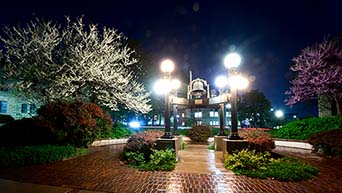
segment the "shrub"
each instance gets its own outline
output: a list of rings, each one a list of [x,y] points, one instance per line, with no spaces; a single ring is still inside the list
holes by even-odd
[[[145,165],[144,165],[139,169],[146,170],[153,170],[151,171],[157,170],[170,171],[174,169],[176,164],[176,156],[174,150],[168,149],[164,150],[153,150],[153,152],[150,156],[150,158],[149,162]]]
[[[7,123],[15,120],[14,119],[12,116],[8,115],[0,115],[0,124]]]
[[[152,152],[152,150],[155,146],[155,143],[157,139],[163,135],[163,133],[162,131],[154,130],[149,130],[147,131],[141,132],[133,135],[129,138],[124,149],[124,152],[136,152],[143,153],[146,160],[149,160]]]
[[[220,128],[211,128],[211,137],[213,137],[218,134],[219,134],[220,130]],[[230,132],[230,130],[228,129],[224,129],[224,131],[225,135],[229,136]]]
[[[152,153],[149,158],[149,161],[146,160],[143,153],[135,152],[126,152],[125,155],[126,153],[127,160],[130,166],[136,168],[140,170],[153,170],[151,171],[157,170],[170,171],[174,169],[176,164],[176,156],[174,151],[170,149],[165,149],[167,150],[152,150]]]
[[[120,123],[117,123],[113,125],[112,131],[111,138],[121,138],[126,137],[132,135],[133,132],[128,128],[124,126],[124,125]]]
[[[251,177],[262,178],[272,178],[283,181],[299,181],[313,178],[314,176],[318,174],[319,170],[311,165],[306,164],[295,158],[283,157],[277,159],[273,158],[269,152],[257,153],[254,151],[243,150],[233,155],[228,155],[225,160],[224,167],[232,171],[236,174],[241,174],[246,175]]]
[[[85,147],[89,144],[93,142],[96,138],[100,138],[101,134],[106,135],[110,134],[113,123],[111,117],[106,113],[98,106],[92,103],[72,102],[55,102],[53,103],[49,103],[43,106],[38,110],[38,114],[43,122],[44,126],[50,128],[56,139],[59,144],[70,144],[74,145],[78,147]]]
[[[0,146],[16,146],[35,145],[50,144],[55,142],[54,137],[50,129],[47,127],[42,126],[39,119],[35,118],[23,118],[23,119],[10,122],[0,128]]]
[[[275,148],[275,144],[269,133],[263,131],[255,130],[240,130],[239,133],[240,136],[247,140],[248,140],[248,149],[250,150],[254,150],[257,152],[261,152],[270,151]]]
[[[275,137],[288,139],[292,139],[307,140],[313,134],[318,132],[337,129],[342,128],[342,117],[338,117],[336,116],[334,117],[329,117],[313,118],[309,118],[301,120],[297,120],[289,123],[285,125],[281,128],[273,133],[272,137]]]
[[[198,125],[194,125],[189,131],[189,135],[188,135],[193,142],[203,143],[207,143],[208,139],[209,138],[211,134],[210,129],[208,126]]]
[[[83,155],[87,154],[87,149],[82,148],[80,149],[76,148],[73,146],[68,146],[46,145],[41,145],[39,146],[29,146],[7,147],[0,147],[0,167],[13,167],[30,165],[35,164],[41,164],[53,162],[71,157],[79,155]]]
[[[178,132],[178,134],[184,136],[188,136],[189,133],[189,129],[179,129]]]
[[[322,150],[324,154],[329,155],[338,155],[341,159],[342,155],[342,129],[337,129],[339,130],[334,130],[319,132],[314,134],[310,136],[309,141],[310,144],[313,145],[314,151],[315,152]]]

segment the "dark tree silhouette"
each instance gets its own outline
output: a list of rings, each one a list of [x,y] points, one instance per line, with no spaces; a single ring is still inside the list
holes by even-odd
[[[263,93],[258,90],[252,90],[248,92],[244,94],[243,93],[241,100],[238,105],[239,116],[239,120],[242,121],[246,119],[252,119],[253,125],[255,127],[263,127],[270,126],[272,119],[272,115],[270,111],[271,107],[272,107],[270,102]]]

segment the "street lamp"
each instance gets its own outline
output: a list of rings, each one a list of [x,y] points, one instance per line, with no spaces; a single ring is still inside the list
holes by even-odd
[[[169,139],[173,137],[170,130],[170,105],[171,107],[170,100],[170,91],[175,88],[179,85],[178,82],[180,81],[171,80],[171,74],[174,69],[174,63],[171,59],[166,59],[161,62],[161,70],[164,74],[164,78],[163,79],[156,82],[154,89],[159,93],[163,93],[165,96],[165,132],[163,136],[160,138],[165,138]]]
[[[285,115],[284,114],[282,110],[279,110],[275,111],[275,115],[277,118],[281,118]]]
[[[229,72],[228,76],[229,78],[228,82],[230,87],[231,93],[231,120],[232,124],[230,136],[229,135],[228,139],[233,140],[241,140],[242,138],[238,135],[237,122],[237,90],[246,88],[248,85],[248,80],[242,76],[237,73],[236,68],[240,65],[241,61],[241,58],[239,54],[235,53],[229,53],[224,59],[224,64],[226,68],[228,68]]]

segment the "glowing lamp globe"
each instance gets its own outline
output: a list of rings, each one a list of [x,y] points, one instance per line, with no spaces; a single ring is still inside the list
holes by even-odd
[[[171,85],[172,89],[176,89],[180,88],[181,83],[178,79],[174,79],[171,81]]]
[[[225,67],[229,69],[236,68],[240,65],[241,61],[241,58],[239,54],[235,53],[231,53],[227,55],[224,59],[224,63]]]
[[[275,116],[278,118],[280,118],[284,116],[284,115],[283,111],[279,110],[278,109],[275,113]]]
[[[225,76],[218,76],[215,80],[215,85],[220,88],[224,88],[227,84],[227,80]]]
[[[228,82],[229,82],[230,87],[238,89],[245,89],[247,88],[249,84],[248,79],[240,75],[234,75],[230,77]]]
[[[162,72],[167,73],[171,73],[174,69],[174,62],[172,60],[168,59],[167,59],[163,61],[162,60],[161,67]]]

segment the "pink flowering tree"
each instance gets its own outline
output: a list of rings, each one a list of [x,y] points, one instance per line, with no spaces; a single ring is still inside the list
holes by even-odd
[[[290,83],[290,90],[285,93],[289,95],[286,101],[288,105],[293,105],[299,102],[312,99],[316,99],[320,96],[327,98],[331,102],[336,104],[337,114],[338,116],[342,116],[341,110],[342,110],[342,37],[336,37],[331,39],[327,39],[322,42],[303,49],[299,55],[292,60],[295,62],[289,69],[295,73],[295,78]]]

